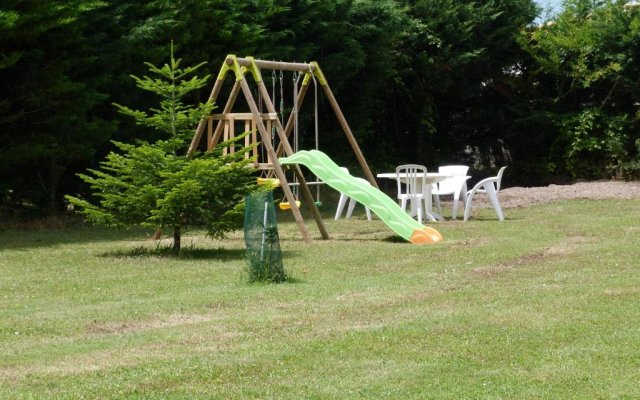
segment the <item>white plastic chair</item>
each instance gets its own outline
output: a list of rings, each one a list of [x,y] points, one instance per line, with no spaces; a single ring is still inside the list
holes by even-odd
[[[497,194],[500,189],[501,181],[504,171],[507,167],[505,166],[501,168],[496,176],[484,179],[477,183],[467,194],[464,216],[464,221],[467,221],[470,215],[472,204],[472,200],[476,193],[485,193],[488,197],[492,204],[500,221],[505,219],[498,200]]]
[[[464,165],[448,165],[439,167],[438,172],[444,174],[451,175],[451,177],[432,185],[432,194],[439,214],[442,215],[440,196],[449,195],[453,195],[452,220],[457,219],[457,212],[460,198],[462,198],[463,204],[466,204],[467,182],[467,174],[469,167]]]
[[[422,224],[423,214],[423,208],[422,204],[425,199],[427,191],[426,188],[426,180],[427,168],[421,165],[413,164],[407,164],[396,167],[396,173],[397,187],[398,191],[397,197],[400,202],[402,209],[406,211],[407,202],[409,201],[412,215],[417,214],[418,222]]]
[[[340,197],[336,211],[334,219],[337,220],[340,218],[348,199],[349,200],[349,204],[347,208],[346,219],[352,218],[351,217],[356,204],[356,200],[347,196],[347,195],[341,192]],[[369,208],[365,206],[365,210],[368,220],[371,221],[371,213]],[[370,182],[362,178],[355,177],[357,180],[370,185]],[[339,167],[344,171],[348,173],[348,169],[345,167]]]

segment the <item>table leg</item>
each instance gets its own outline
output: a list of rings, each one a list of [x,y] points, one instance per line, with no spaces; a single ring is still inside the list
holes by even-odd
[[[411,197],[409,201],[410,203],[410,215],[413,217],[417,216],[417,207],[421,205],[418,204],[419,200],[419,198],[413,197]]]

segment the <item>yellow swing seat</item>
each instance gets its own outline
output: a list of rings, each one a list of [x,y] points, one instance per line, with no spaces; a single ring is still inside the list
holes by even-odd
[[[273,189],[281,186],[280,180],[276,178],[257,178],[257,184],[262,186],[266,186],[269,188]]]
[[[282,210],[287,210],[291,209],[291,204],[288,202],[280,202],[279,204],[279,208]],[[300,208],[301,202],[296,200],[295,202],[297,207]]]

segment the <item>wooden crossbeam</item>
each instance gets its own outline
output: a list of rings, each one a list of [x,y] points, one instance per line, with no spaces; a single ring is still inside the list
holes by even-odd
[[[253,63],[260,69],[278,70],[289,71],[294,71],[301,72],[312,71],[312,72],[316,69],[315,65],[306,63],[284,62],[273,61],[263,60],[244,58],[236,58],[239,65],[243,67],[250,67]],[[233,60],[228,56],[225,62],[229,65],[232,65]]]
[[[208,116],[209,119],[218,120],[232,119],[245,121],[246,120],[253,120],[254,118],[253,114],[249,113],[224,113],[220,114],[212,114]],[[277,113],[260,113],[260,119],[265,120],[274,120],[278,118]]]

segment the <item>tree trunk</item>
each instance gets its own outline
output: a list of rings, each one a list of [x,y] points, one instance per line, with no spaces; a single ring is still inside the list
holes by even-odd
[[[180,226],[176,226],[174,227],[173,236],[173,253],[176,257],[180,254],[181,246],[181,228]]]

